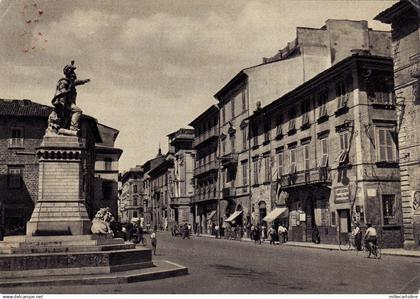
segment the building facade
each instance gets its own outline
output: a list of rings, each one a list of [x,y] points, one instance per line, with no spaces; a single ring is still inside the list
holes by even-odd
[[[402,243],[402,217],[397,145],[397,117],[393,91],[392,59],[385,57],[368,55],[364,52],[346,58],[262,109],[258,109],[249,120],[250,140],[251,197],[253,221],[261,223],[266,215],[276,207],[284,207],[288,210],[279,216],[279,222],[285,223],[289,229],[289,239],[295,241],[311,241],[313,229],[317,227],[322,242],[336,244],[340,238],[346,238],[356,221],[364,227],[369,222],[376,228],[385,247],[400,247]]]
[[[401,1],[379,14],[375,19],[392,25],[392,38],[394,65],[395,92],[397,101],[398,122],[399,162],[401,174],[401,185],[404,233],[404,246],[408,248],[419,248],[420,244],[420,169],[419,165],[420,155],[420,136],[419,127],[417,121],[420,117],[420,33],[419,27],[420,9],[417,1]]]
[[[36,155],[36,148],[40,146],[48,123],[48,117],[53,108],[27,100],[6,100],[0,99],[0,191],[2,195],[0,199],[1,224],[6,231],[19,227],[23,228],[29,220],[38,197],[38,161]],[[96,155],[95,144],[102,142],[95,119],[83,114],[80,125],[80,137],[85,140],[87,153],[84,165],[84,195],[86,207],[90,218],[95,214],[94,181],[94,171]]]
[[[194,130],[182,128],[168,135],[169,151],[173,153],[173,176],[169,178],[169,204],[170,210],[169,217],[169,221],[179,224],[189,223],[193,224],[193,209],[192,202],[194,194],[194,171],[196,151],[193,147],[194,135]]]
[[[121,176],[121,192],[119,206],[121,217],[120,222],[124,223],[128,223],[134,218],[138,218],[142,217],[144,211],[143,208],[143,203],[142,201],[144,184],[143,183],[144,170],[141,166],[137,166],[132,168]]]
[[[103,142],[95,144],[96,159],[95,164],[94,199],[94,210],[99,210],[100,208],[109,207],[111,212],[118,221],[118,162],[123,150],[114,147],[115,141],[120,131],[102,124],[98,124],[99,133]]]
[[[221,164],[220,178],[221,190],[220,211],[221,219],[235,221],[235,225],[248,226],[256,207],[251,204],[250,175],[251,164],[256,160],[251,155],[248,135],[249,130],[247,120],[254,110],[267,105],[314,76],[341,61],[356,51],[368,51],[373,55],[390,56],[390,32],[370,30],[366,21],[332,20],[327,20],[326,25],[319,29],[297,27],[297,38],[272,58],[263,58],[263,64],[247,68],[241,71],[214,96],[219,102],[220,111],[219,140],[219,153]],[[259,190],[262,196],[268,196],[270,185],[267,181]],[[261,202],[261,213],[268,209]],[[230,217],[233,213],[236,220]]]
[[[195,222],[199,233],[211,234],[214,227],[220,220],[220,213],[218,209],[218,200],[220,195],[220,191],[218,177],[219,166],[218,153],[219,123],[219,108],[215,105],[213,105],[191,122],[190,126],[194,127],[195,131],[195,137],[193,146],[196,151],[196,155],[194,172],[195,192],[193,201],[195,218]]]

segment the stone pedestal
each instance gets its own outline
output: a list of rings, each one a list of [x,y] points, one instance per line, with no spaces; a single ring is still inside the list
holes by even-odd
[[[50,136],[46,135],[43,139],[41,146],[37,149],[37,155],[39,159],[39,196],[31,218],[27,225],[27,236],[48,235],[76,235],[89,234],[90,228],[90,222],[85,205],[84,184],[84,158],[86,154],[85,150],[86,148],[84,140],[75,136],[70,136],[54,135]]]

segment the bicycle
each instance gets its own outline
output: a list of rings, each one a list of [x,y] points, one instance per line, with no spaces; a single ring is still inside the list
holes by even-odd
[[[352,233],[348,233],[346,238],[345,236],[344,239],[340,233],[339,238],[339,248],[341,251],[345,251],[352,250],[352,247],[354,247],[354,236]]]
[[[369,245],[367,248],[366,243],[367,243],[363,237],[362,246],[362,250],[368,258],[372,255],[375,257],[373,258],[380,259],[381,257],[381,246],[378,245],[378,241],[377,239],[376,245],[374,242],[370,241],[369,242],[368,241]]]

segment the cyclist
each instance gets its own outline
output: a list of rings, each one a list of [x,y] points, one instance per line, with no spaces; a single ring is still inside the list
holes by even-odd
[[[365,241],[365,245],[369,252],[368,258],[370,258],[372,251],[372,249],[370,245],[372,242],[372,244],[375,248],[377,245],[377,234],[376,230],[372,225],[371,223],[367,223],[367,229],[364,236]],[[376,251],[375,254],[376,256]]]

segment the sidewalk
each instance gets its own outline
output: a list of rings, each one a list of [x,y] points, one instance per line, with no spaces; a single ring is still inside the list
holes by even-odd
[[[309,248],[319,249],[326,250],[334,250],[339,251],[340,249],[338,245],[332,244],[316,244],[308,242],[297,242],[289,241],[281,245],[283,246],[289,246]],[[388,248],[380,250],[382,255],[396,256],[415,257],[420,258],[420,250],[407,250],[400,248]],[[215,239],[215,235],[201,234],[199,236],[193,235],[194,237],[198,237],[211,238]],[[240,241],[245,242],[252,242],[252,239],[244,238]],[[222,238],[222,240],[228,240],[223,238]],[[268,244],[268,241],[264,242]],[[234,241],[236,240],[231,240]]]

